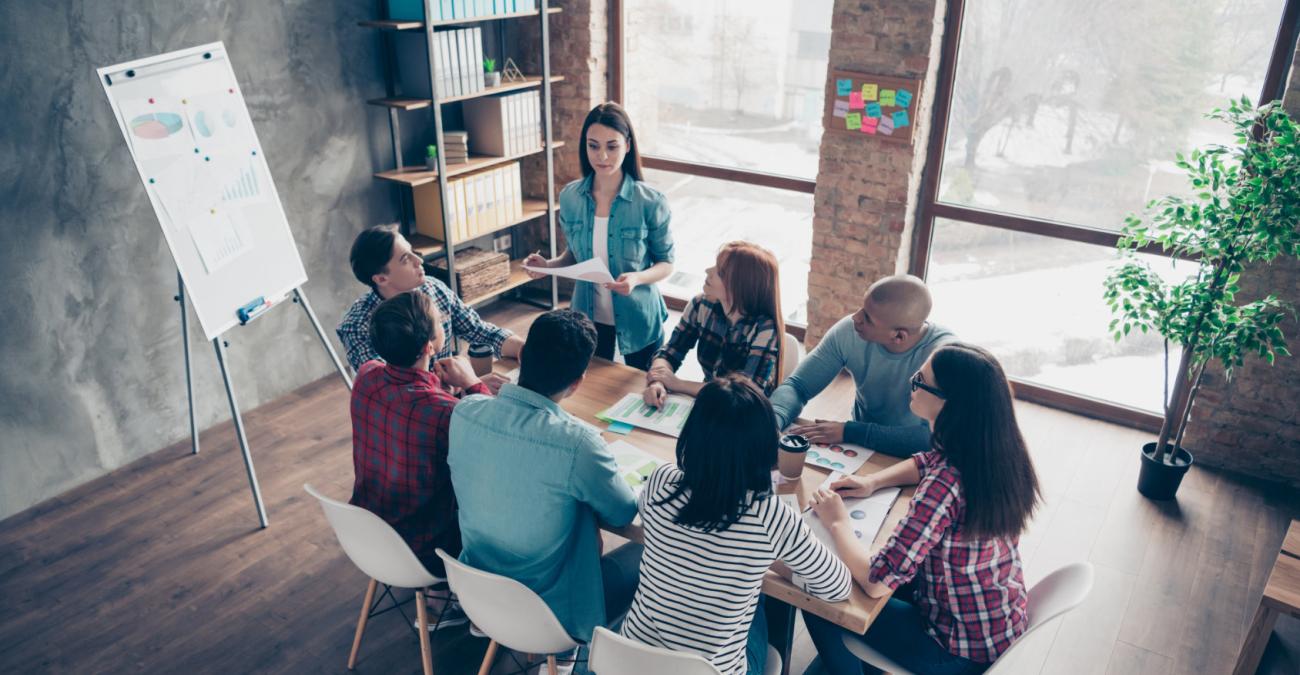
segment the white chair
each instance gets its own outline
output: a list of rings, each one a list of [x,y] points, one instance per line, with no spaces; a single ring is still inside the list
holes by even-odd
[[[1089,596],[1094,580],[1094,568],[1089,562],[1071,564],[1056,570],[1029,589],[1027,606],[1028,626],[1026,632],[985,671],[986,675],[998,671],[998,664],[1004,662],[1010,654],[1026,642],[1029,635],[1052,620],[1078,607]],[[911,675],[911,671],[905,669],[866,644],[863,636],[845,635],[843,639],[845,646],[862,661],[893,675]]]
[[[706,659],[699,655],[650,646],[622,636],[602,627],[596,627],[590,647],[589,668],[596,675],[658,675],[666,672],[675,675],[718,675],[719,671]],[[782,668],[782,660],[776,649],[769,645],[766,664],[764,671],[765,675],[778,675]]]
[[[572,650],[579,645],[568,634],[542,598],[518,581],[504,576],[488,573],[468,566],[440,549],[436,551],[444,562],[449,583],[461,606],[473,624],[491,640],[479,671],[480,675],[489,673],[499,645],[528,654],[546,654],[549,671],[552,675],[558,672],[555,654]]]
[[[803,344],[790,333],[785,333],[783,337],[782,354],[783,358],[781,380],[783,382],[789,377],[805,354]]]
[[[318,500],[344,551],[354,565],[370,578],[358,621],[347,666],[350,671],[354,666],[368,618],[377,614],[371,607],[378,584],[385,585],[384,593],[398,605],[391,593],[391,587],[415,589],[415,600],[423,669],[425,675],[432,675],[431,649],[428,627],[428,616],[424,588],[445,583],[445,579],[434,575],[428,571],[397,532],[377,515],[365,509],[325,497],[309,484],[304,484],[303,489]]]

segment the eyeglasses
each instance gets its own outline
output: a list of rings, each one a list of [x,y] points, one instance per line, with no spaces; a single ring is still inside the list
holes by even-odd
[[[946,398],[942,391],[937,388],[927,384],[923,381],[921,372],[917,371],[910,380],[911,389],[914,393],[918,389],[923,390],[941,399]]]

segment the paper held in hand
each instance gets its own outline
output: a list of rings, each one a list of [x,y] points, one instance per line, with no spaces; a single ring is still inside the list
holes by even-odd
[[[601,259],[592,258],[570,266],[556,268],[538,267],[525,265],[524,269],[537,273],[595,283],[611,283],[615,281],[605,263]]]
[[[849,515],[849,520],[856,539],[864,550],[869,550],[889,514],[895,499],[900,494],[900,488],[892,487],[880,490],[865,498],[847,498],[843,500]],[[812,532],[821,542],[840,557],[831,533],[810,508],[804,515],[804,519]],[[844,475],[837,472],[830,475],[818,488],[828,488],[832,482]]]
[[[694,401],[691,397],[674,394],[668,396],[661,407],[657,408],[645,404],[640,393],[629,393],[613,406],[597,414],[597,418],[607,422],[621,422],[674,437],[678,437],[693,406]]]

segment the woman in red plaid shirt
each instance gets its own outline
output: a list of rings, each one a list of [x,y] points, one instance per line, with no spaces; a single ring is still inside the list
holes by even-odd
[[[983,348],[953,343],[937,350],[912,379],[911,411],[928,421],[933,432],[931,450],[873,475],[844,477],[813,496],[813,508],[833,534],[840,555],[868,596],[881,597],[911,583],[911,597],[892,597],[864,637],[874,649],[915,673],[965,674],[982,672],[1025,631],[1027,595],[1017,542],[1040,499],[1038,481],[1015,417],[1010,386],[997,360]],[[871,558],[857,543],[840,495],[860,497],[889,486],[917,485],[908,512],[881,551]],[[805,613],[805,621],[826,670],[834,675],[863,673],[863,665],[842,644],[842,628]]]

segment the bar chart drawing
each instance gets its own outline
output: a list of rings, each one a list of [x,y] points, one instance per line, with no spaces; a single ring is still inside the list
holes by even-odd
[[[222,202],[239,202],[257,200],[262,196],[260,183],[258,179],[256,163],[250,159],[247,164],[241,167],[232,174],[232,178],[224,184],[222,195]]]

